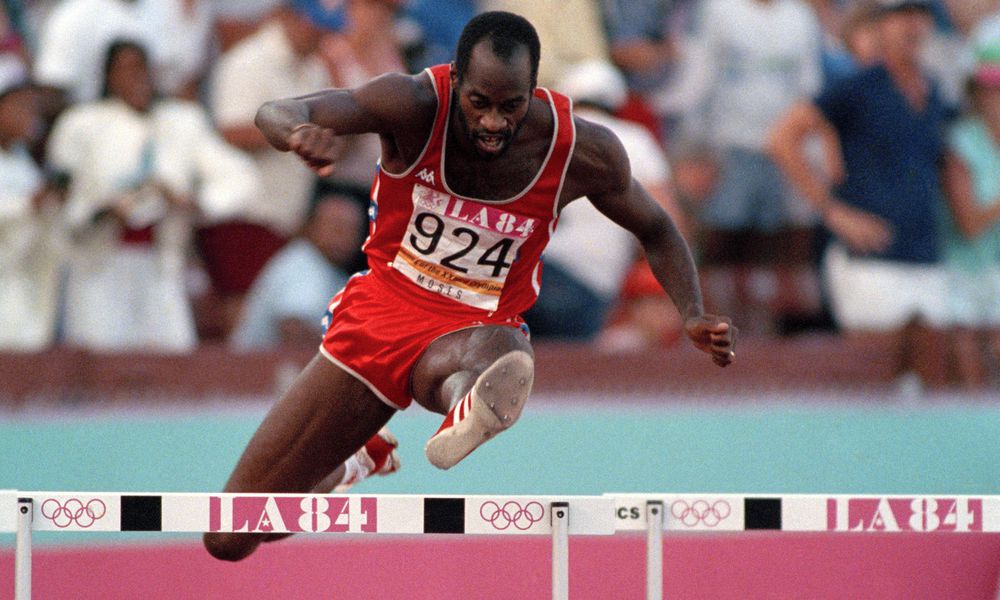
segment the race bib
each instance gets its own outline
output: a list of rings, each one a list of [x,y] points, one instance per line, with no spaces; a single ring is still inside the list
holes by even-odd
[[[487,310],[496,310],[509,272],[521,246],[537,226],[538,220],[509,213],[494,205],[456,198],[416,183],[412,195],[414,209],[398,253],[392,265],[418,286],[467,305]]]

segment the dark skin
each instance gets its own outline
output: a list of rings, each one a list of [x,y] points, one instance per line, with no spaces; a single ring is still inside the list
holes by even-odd
[[[493,55],[487,41],[474,47],[466,74],[460,78],[452,68],[453,109],[446,140],[445,179],[454,192],[488,201],[511,198],[528,187],[541,167],[551,142],[554,124],[550,107],[535,97],[528,50],[516,49],[509,62]],[[394,413],[355,378],[319,355],[303,371],[293,388],[277,403],[254,436],[226,486],[225,492],[305,492],[321,488],[318,484],[380,429]],[[386,74],[354,90],[328,90],[298,98],[266,103],[255,120],[263,135],[279,150],[295,152],[322,177],[332,173],[339,147],[337,136],[373,132],[381,136],[383,169],[399,174],[417,160],[431,131],[437,105],[436,93],[428,75]],[[694,344],[723,368],[734,360],[735,329],[727,318],[705,314],[691,253],[668,215],[632,178],[623,146],[608,129],[576,118],[577,141],[559,203],[561,207],[584,195],[604,214],[633,233],[641,241],[656,275],[686,318],[686,331]],[[410,375],[413,398],[426,409],[442,414],[470,390],[479,375],[500,357],[517,349],[533,355],[529,340],[514,327],[480,326],[451,333],[431,343]],[[268,536],[256,534],[205,534],[206,547],[218,558],[240,560]]]

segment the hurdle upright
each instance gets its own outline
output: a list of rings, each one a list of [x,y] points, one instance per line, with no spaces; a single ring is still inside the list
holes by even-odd
[[[552,597],[556,600],[569,599],[569,535],[613,535],[615,531],[614,498],[603,496],[557,496],[270,494],[80,492],[32,492],[0,490],[0,532],[16,533],[15,600],[31,599],[31,531],[247,532],[321,534],[395,534],[548,535],[552,537]]]

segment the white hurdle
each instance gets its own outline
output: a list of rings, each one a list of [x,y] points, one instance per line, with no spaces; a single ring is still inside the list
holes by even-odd
[[[552,539],[552,597],[556,600],[569,600],[569,535],[611,535],[615,533],[614,498],[603,496],[375,495],[74,492],[32,492],[0,490],[0,532],[16,533],[15,600],[31,599],[31,531],[114,531],[387,534],[551,535]]]
[[[1000,496],[936,495],[760,494],[662,493],[624,493],[593,496],[382,495],[249,494],[84,492],[22,492],[0,489],[0,532],[17,534],[15,561],[15,600],[30,600],[32,531],[123,531],[394,534],[550,535],[552,539],[552,598],[562,600],[569,598],[569,535],[611,535],[618,531],[644,531],[646,535],[646,599],[662,600],[664,592],[663,565],[663,532],[731,532],[754,531],[813,532],[921,532],[1000,533]]]
[[[614,499],[616,531],[645,531],[647,538],[647,600],[661,600],[664,592],[663,569],[663,532],[730,532],[753,531],[818,532],[925,532],[1000,533],[1000,496],[935,495],[759,494],[714,494],[702,493],[680,494],[648,494],[621,493],[604,495]]]

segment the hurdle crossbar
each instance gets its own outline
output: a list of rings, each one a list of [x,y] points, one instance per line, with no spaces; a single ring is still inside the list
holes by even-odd
[[[606,496],[557,496],[270,494],[78,492],[32,492],[0,490],[0,531],[17,534],[15,569],[15,600],[29,600],[31,592],[31,531],[245,532],[252,533],[393,534],[551,535],[553,599],[566,600],[569,596],[569,535],[611,535],[615,533],[614,499]]]
[[[647,600],[661,600],[664,590],[662,545],[664,532],[738,532],[751,531],[880,533],[917,532],[1000,533],[1000,495],[966,495],[774,494],[648,493],[612,493],[605,496],[613,498],[617,531],[645,531],[647,536]]]
[[[25,492],[0,489],[0,532],[17,533],[15,600],[30,599],[32,531],[128,531],[385,534],[551,535],[553,599],[569,598],[568,539],[569,534],[610,535],[618,531],[645,531],[647,542],[647,599],[660,600],[663,595],[663,532],[731,532],[752,531],[877,533],[916,532],[1000,533],[1000,495],[753,494],[669,493],[614,493],[601,496],[363,495],[75,492]]]

